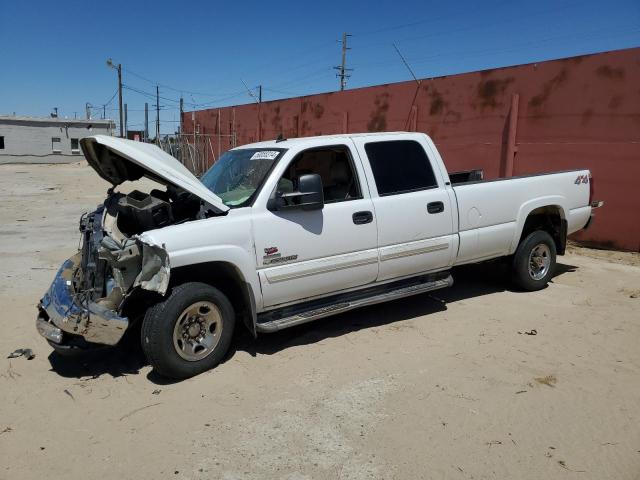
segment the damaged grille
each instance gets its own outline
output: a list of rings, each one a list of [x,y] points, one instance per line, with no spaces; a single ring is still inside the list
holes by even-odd
[[[105,208],[103,204],[94,211],[83,215],[80,222],[80,231],[82,236],[81,240],[82,244],[81,248],[82,256],[80,267],[74,276],[74,289],[78,295],[84,296],[86,300],[100,298],[104,293],[108,266],[106,261],[99,258],[99,248],[104,236],[102,221]]]

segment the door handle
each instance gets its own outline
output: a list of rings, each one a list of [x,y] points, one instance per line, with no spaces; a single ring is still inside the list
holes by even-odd
[[[352,214],[353,223],[357,225],[365,224],[369,223],[373,221],[373,215],[371,211],[359,211]]]
[[[443,202],[439,201],[435,202],[431,202],[427,204],[427,209],[429,214],[432,214],[439,213],[444,211],[444,206]]]

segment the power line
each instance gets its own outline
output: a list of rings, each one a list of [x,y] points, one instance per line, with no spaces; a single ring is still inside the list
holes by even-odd
[[[106,103],[105,103],[100,106],[105,107],[111,104],[111,103],[115,98],[118,92],[118,89],[116,88],[113,94]]]
[[[459,18],[459,15],[463,13],[469,15],[469,9],[465,6],[453,13],[437,16],[435,16],[406,23],[389,26],[367,31],[354,33],[354,36],[361,37],[400,29],[407,28],[427,23],[431,23],[451,18]],[[485,10],[488,8],[485,2],[479,2],[477,9],[472,10],[472,13],[481,10]],[[494,5],[494,9],[504,4],[509,3],[509,0],[503,0]]]
[[[131,86],[123,84],[123,88],[130,90],[142,95],[147,96],[154,99],[158,98],[166,101],[178,103],[179,105],[179,99],[174,99],[162,96],[159,96],[155,94],[147,92]]]
[[[521,50],[521,49],[546,43],[557,40],[565,39],[573,37],[592,37],[596,34],[600,38],[608,38],[602,36],[604,30],[614,29],[609,37],[623,35],[640,31],[632,29],[627,31],[621,31],[620,28],[631,28],[629,24],[628,26],[608,27],[593,31],[570,34],[550,37],[533,42],[528,42],[515,45],[505,48],[474,50],[465,50],[450,52],[444,52],[417,59],[411,59],[412,64],[425,63],[437,58],[452,56],[457,59],[461,56],[492,54]],[[378,62],[368,62],[357,64],[357,68],[363,68],[369,66],[383,66],[395,64],[395,60],[390,61]]]
[[[396,39],[395,40],[396,43],[401,43],[409,41],[430,38],[448,36],[452,34],[473,30],[486,28],[495,29],[496,25],[509,24],[516,24],[516,19],[510,17],[502,20],[493,20],[489,23],[485,22],[470,25],[462,27],[448,27],[443,30],[431,31],[426,34]],[[580,2],[567,4],[554,8],[538,11],[540,12],[528,14],[528,19],[534,18],[543,15],[560,12],[569,8],[584,5]],[[388,45],[388,40],[374,43],[368,42],[357,49],[370,49],[374,47]],[[496,4],[494,8],[511,2],[506,1]],[[361,35],[356,35],[356,40]]]
[[[296,92],[286,91],[275,89],[267,87],[263,87],[264,90],[279,94],[289,95],[294,96],[301,96],[302,94]]]
[[[301,77],[297,77],[288,81],[274,85],[274,87],[283,87],[311,78],[318,78],[321,76],[326,76],[331,73],[332,68],[327,66],[317,70],[312,71],[308,74]],[[323,75],[317,75],[321,73]]]
[[[394,42],[393,46],[397,52],[401,59],[404,64],[416,82],[420,85],[420,81],[416,76],[404,57]]]
[[[198,96],[214,98],[222,97],[230,95],[235,95],[235,93],[228,92],[215,94],[202,92],[192,91],[184,89],[179,89],[160,83],[156,81],[143,76],[127,68],[125,71],[130,74],[140,79],[168,90],[174,91],[180,93],[185,93]]]
[[[94,104],[87,102],[86,107],[88,109],[88,113],[91,113],[91,115],[94,110],[102,111],[103,115],[107,111],[106,107],[111,104],[111,103],[117,94],[118,93],[118,89],[116,89],[111,97],[103,104]]]
[[[241,79],[241,81],[247,92],[250,97],[254,99],[256,103],[260,103],[260,101],[253,92],[249,88],[244,81],[244,80]]]
[[[213,94],[213,93],[202,92],[176,88],[159,82],[136,72],[128,68],[122,67],[123,70],[128,74],[138,78],[153,85],[157,85],[165,89],[181,93],[187,93],[193,95],[214,98],[215,100],[200,102],[196,102],[192,96],[192,102],[183,102],[194,108],[212,106],[219,104],[231,99],[239,97],[245,94],[246,90]],[[137,93],[148,96],[150,98],[155,98],[154,94],[129,85],[128,89]],[[318,62],[308,62],[290,68],[286,71],[291,71],[302,68],[309,65],[314,65]],[[316,50],[329,44],[329,42],[309,48],[304,51],[305,52]],[[160,98],[172,102],[179,103],[179,100],[164,97]],[[322,57],[328,57],[328,54],[324,54]],[[281,69],[278,76],[282,75]],[[277,60],[281,61],[283,58],[281,57]],[[272,62],[266,65],[272,65]]]

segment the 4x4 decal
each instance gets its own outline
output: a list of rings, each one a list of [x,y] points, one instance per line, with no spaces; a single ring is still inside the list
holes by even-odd
[[[574,182],[574,184],[578,185],[581,184],[588,184],[589,182],[589,176],[587,175],[579,175]]]

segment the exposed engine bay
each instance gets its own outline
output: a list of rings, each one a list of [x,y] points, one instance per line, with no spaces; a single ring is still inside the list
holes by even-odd
[[[118,311],[125,297],[136,287],[165,294],[169,281],[169,258],[163,246],[150,243],[144,239],[143,232],[209,216],[214,214],[203,207],[203,202],[198,197],[169,185],[165,191],[155,189],[148,193],[135,190],[127,194],[116,192],[111,189],[105,202],[94,211],[83,215],[80,222],[80,229],[82,236],[81,262],[74,275],[73,286],[81,304],[94,302],[110,310]]]

